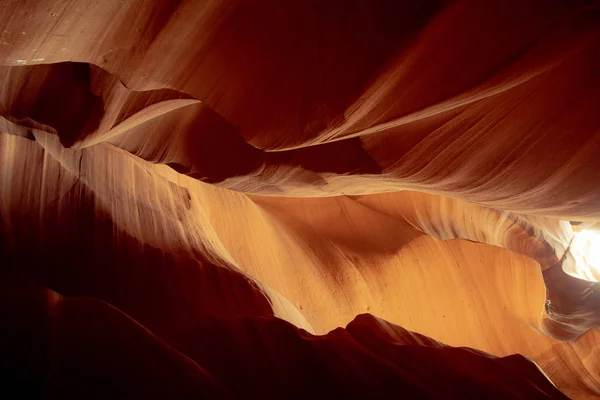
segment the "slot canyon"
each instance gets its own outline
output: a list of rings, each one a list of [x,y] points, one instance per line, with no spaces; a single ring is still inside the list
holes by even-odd
[[[4,397],[17,399],[218,398],[600,399],[600,1],[579,0],[1,0],[0,47],[0,360]]]

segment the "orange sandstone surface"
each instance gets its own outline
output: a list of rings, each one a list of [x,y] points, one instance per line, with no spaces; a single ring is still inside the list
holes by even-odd
[[[600,2],[583,0],[333,1],[252,0],[224,1],[9,0],[0,3],[0,78],[0,360],[3,388],[24,398],[468,398],[600,399],[600,260],[592,257],[600,210]]]

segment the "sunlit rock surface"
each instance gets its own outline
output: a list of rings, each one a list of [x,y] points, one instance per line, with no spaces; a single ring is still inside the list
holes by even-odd
[[[0,36],[0,184],[1,340],[3,379],[26,397],[288,397],[565,398],[600,397],[600,275],[594,240],[600,215],[600,112],[600,7],[594,1],[359,1],[105,2],[18,1],[0,3],[4,28]]]

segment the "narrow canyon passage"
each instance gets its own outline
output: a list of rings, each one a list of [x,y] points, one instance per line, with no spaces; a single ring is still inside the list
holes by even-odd
[[[600,3],[593,1],[292,1],[141,1],[25,0],[0,4],[4,28],[0,36],[0,360],[5,388],[25,398],[387,398],[600,398],[600,189]]]

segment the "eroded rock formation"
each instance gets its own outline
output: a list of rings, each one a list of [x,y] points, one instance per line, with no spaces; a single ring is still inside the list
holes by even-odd
[[[51,397],[359,397],[409,396],[429,397],[565,398],[589,398],[600,395],[600,265],[586,253],[595,245],[577,234],[583,228],[593,230],[600,215],[598,152],[600,145],[600,6],[592,1],[359,1],[321,2],[281,1],[199,2],[191,0],[156,2],[18,1],[0,5],[5,28],[0,37],[0,218],[2,365],[7,383],[32,395]]]

